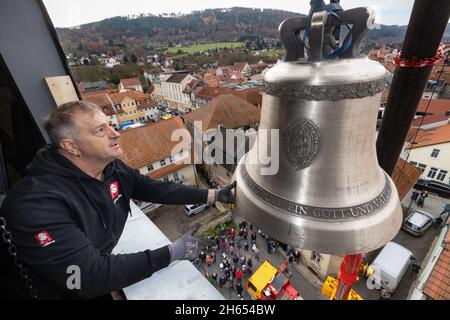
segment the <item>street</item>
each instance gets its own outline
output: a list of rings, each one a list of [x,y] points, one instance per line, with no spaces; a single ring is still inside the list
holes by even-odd
[[[183,206],[173,206],[165,205],[148,214],[147,215],[170,240],[172,241],[188,230],[189,226],[197,222],[201,224],[221,215],[216,208],[211,208],[192,217],[188,217],[184,212]],[[289,279],[292,284],[299,292],[302,298],[306,300],[310,300],[327,299],[321,295],[321,290],[320,286],[311,284],[308,280],[293,267],[288,268],[292,274]],[[273,266],[277,268],[285,262],[283,255],[277,250],[275,253],[269,254],[266,248],[265,240],[257,232],[257,246],[260,251],[260,262],[255,260],[251,250],[245,252],[242,248],[239,252],[236,246],[236,252],[241,255],[245,255],[246,259],[251,258],[253,262],[253,271],[256,271],[259,266],[267,259]],[[221,273],[218,265],[223,261],[219,253],[216,264],[210,266],[202,265],[199,269],[204,275],[216,272],[220,278]],[[230,291],[227,285],[223,288],[219,288],[217,281],[214,285],[226,299],[239,300],[236,291]],[[244,273],[242,282],[243,286],[250,275]],[[243,219],[239,217],[235,217],[234,220],[237,225]],[[250,299],[249,295],[244,290],[244,299]]]
[[[211,208],[194,216],[189,217],[185,214],[183,206],[173,206],[165,205],[146,215],[166,234],[169,239],[173,241],[186,231],[192,224],[197,223],[203,224],[209,223],[222,216],[217,208]],[[432,228],[421,237],[416,237],[402,230],[401,229],[393,241],[409,249],[413,253],[416,258],[418,263],[422,263],[426,255],[439,231],[438,229]],[[302,298],[308,300],[327,299],[321,295],[321,282],[308,271],[300,273],[297,268],[291,267],[289,269],[292,273],[289,279],[292,284],[299,292]],[[286,261],[279,248],[275,253],[269,254],[266,248],[265,240],[257,233],[257,246],[260,251],[260,262],[255,261],[251,250],[246,252],[242,249],[237,253],[253,260],[253,272],[267,259],[276,269]],[[390,299],[401,300],[406,299],[410,290],[411,286],[414,282],[414,276],[410,267]],[[372,290],[368,289],[365,278],[361,278],[354,284],[354,290],[366,300],[376,300],[380,298],[380,294],[379,290]],[[424,210],[438,216],[443,204],[448,202],[448,200],[431,195],[425,200]],[[209,266],[201,265],[199,269],[204,275],[216,272],[220,278],[221,272],[218,264],[222,262],[222,258],[219,253],[216,264]],[[215,286],[225,298],[234,300],[239,299],[236,292],[229,289],[227,285],[223,288],[219,288],[217,281]],[[410,203],[410,194],[404,200],[403,205],[408,207]],[[245,272],[242,283],[243,287],[249,275]],[[243,219],[240,217],[234,217],[234,221],[236,225]],[[244,288],[244,299],[250,299]],[[417,208],[416,204],[412,202],[411,208]]]
[[[423,263],[426,256],[440,230],[432,227],[421,237],[416,237],[402,230],[401,229],[392,241],[401,245],[411,251],[416,258],[419,265]],[[450,203],[449,199],[442,198],[431,194],[425,200],[423,208],[419,208],[415,202],[410,200],[413,189],[409,193],[404,199],[402,203],[404,207],[412,209],[419,209],[432,214],[436,217],[442,212],[442,208],[445,203]],[[391,299],[398,300],[402,300],[407,299],[410,290],[415,281],[411,268],[409,268],[402,279],[398,287],[391,297]],[[354,288],[364,299],[373,300],[381,298],[379,290],[369,290],[366,285],[366,279],[361,279],[355,284]]]

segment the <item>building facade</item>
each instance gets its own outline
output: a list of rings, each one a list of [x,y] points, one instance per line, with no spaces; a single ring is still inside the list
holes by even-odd
[[[160,112],[157,108],[157,102],[151,99],[150,95],[136,92],[131,90],[124,91],[126,92],[112,93],[109,95],[117,113],[117,118],[119,125],[123,125],[125,123],[133,123],[155,121],[158,119]]]
[[[166,80],[161,82],[161,93],[164,98],[166,106],[171,108],[176,109],[184,113],[190,111],[192,105],[190,95],[183,92],[188,84],[195,80],[196,78],[189,74],[174,74]],[[156,92],[156,85],[155,90]]]
[[[450,132],[450,125],[446,125],[435,128],[431,130],[420,130],[415,140],[410,146],[408,150],[409,150],[408,162],[422,169],[422,173],[421,178],[424,179],[434,180],[448,184],[450,184]]]
[[[123,92],[127,90],[133,90],[137,92],[143,93],[143,90],[141,82],[139,79],[139,78],[136,77],[134,78],[121,79],[119,85],[118,85],[120,92]]]

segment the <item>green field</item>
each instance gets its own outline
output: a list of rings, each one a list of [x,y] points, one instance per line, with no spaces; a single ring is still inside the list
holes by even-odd
[[[242,46],[245,44],[242,42],[232,42],[228,43],[224,42],[222,43],[213,43],[203,44],[186,47],[178,47],[168,48],[167,53],[177,53],[179,49],[180,50],[184,52],[189,54],[198,52],[203,51],[205,51],[217,48],[237,48]]]

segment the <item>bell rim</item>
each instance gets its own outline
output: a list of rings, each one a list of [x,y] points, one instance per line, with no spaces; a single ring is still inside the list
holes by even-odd
[[[239,172],[234,176],[238,184],[237,189],[235,210],[239,214],[249,219],[257,227],[278,240],[298,248],[320,252],[326,254],[341,255],[368,252],[378,249],[393,239],[401,228],[402,218],[402,212],[398,194],[393,192],[386,207],[379,213],[363,218],[350,221],[321,221],[300,218],[275,209],[260,201],[248,189],[243,182]],[[253,207],[250,211],[263,211],[267,217],[258,217],[257,213],[245,212],[245,208],[239,206],[243,195],[247,202],[246,208]],[[286,235],[276,233],[271,231],[274,225],[286,231]],[[303,231],[303,234],[297,234],[297,239],[292,238],[291,232]],[[388,177],[389,183],[395,192],[396,189],[393,180]],[[328,235],[328,239],[317,240],[317,237]],[[289,218],[298,220],[289,221]],[[363,228],[360,223],[365,224]]]

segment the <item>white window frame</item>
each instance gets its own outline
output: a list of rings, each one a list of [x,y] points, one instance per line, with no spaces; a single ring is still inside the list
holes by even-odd
[[[163,159],[161,160],[160,161],[160,166],[162,167],[166,165],[166,161],[167,160]]]
[[[431,155],[431,157],[436,158],[437,158],[440,152],[440,149],[433,149]]]
[[[435,179],[436,176],[439,169],[432,167],[431,166],[429,173],[428,171],[427,177],[431,179]]]
[[[147,166],[147,168],[149,172],[154,170],[154,168],[153,164],[151,164]]]
[[[418,163],[417,166],[417,167],[421,169],[423,173],[426,169],[427,165],[426,165],[422,163]]]
[[[445,179],[448,173],[448,171],[446,170],[441,169],[437,175],[436,178],[436,180],[443,182],[444,182]]]

